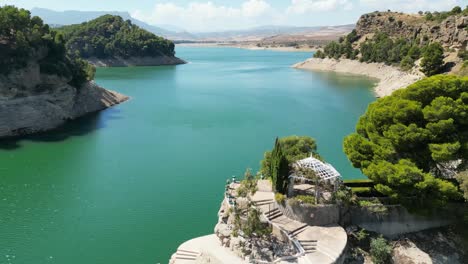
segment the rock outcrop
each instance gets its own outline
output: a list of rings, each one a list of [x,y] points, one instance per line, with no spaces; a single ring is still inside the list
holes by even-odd
[[[437,42],[441,43],[445,47],[458,49],[462,48],[466,48],[468,40],[468,32],[466,28],[468,25],[468,16],[456,15],[450,16],[441,22],[433,21],[427,21],[423,15],[411,14],[406,14],[395,12],[376,12],[365,14],[361,16],[356,25],[356,33],[360,36],[364,38],[368,35],[378,32],[382,32],[396,38],[404,37],[408,39],[419,38],[421,42],[426,41]]]
[[[97,67],[116,67],[139,66],[154,66],[171,65],[175,65],[184,64],[187,62],[175,56],[162,55],[157,57],[134,57],[126,58],[116,57],[104,59],[94,58],[87,58],[86,60],[90,63]]]
[[[78,88],[68,85],[69,79],[55,75],[45,74],[41,73],[38,63],[32,61],[25,67],[11,72],[7,75],[0,75],[0,137],[8,137],[24,135],[53,129],[65,123],[66,121],[71,120],[89,113],[98,111],[127,100],[128,97],[118,93],[104,89],[93,82],[88,82]]]

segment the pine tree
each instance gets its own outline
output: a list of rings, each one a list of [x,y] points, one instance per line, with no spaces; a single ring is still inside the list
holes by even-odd
[[[423,58],[421,62],[422,72],[427,76],[431,76],[441,72],[443,68],[444,64],[443,48],[442,47],[439,43],[432,43],[427,46],[427,47],[424,52]]]

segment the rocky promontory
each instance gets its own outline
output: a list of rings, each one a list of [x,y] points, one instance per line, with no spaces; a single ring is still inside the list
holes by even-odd
[[[74,87],[67,82],[71,81],[67,78],[51,74],[45,74],[40,72],[40,66],[35,62],[30,62],[27,67],[13,71],[7,75],[0,75],[0,137],[8,137],[24,135],[54,129],[68,121],[90,113],[98,111],[120,103],[126,101],[128,97],[119,93],[102,88],[92,81],[86,82],[79,87]]]

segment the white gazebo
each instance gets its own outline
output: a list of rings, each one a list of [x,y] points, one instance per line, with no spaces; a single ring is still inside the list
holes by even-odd
[[[307,158],[300,160],[295,163],[295,166],[312,169],[318,177],[319,177],[323,180],[334,180],[342,178],[340,174],[331,164],[323,162],[311,156]]]
[[[293,166],[301,168],[307,168],[312,170],[321,182],[326,182],[334,186],[335,191],[341,183],[342,178],[340,173],[329,163],[323,162],[316,158],[310,156],[310,157],[297,161]],[[295,188],[294,184],[296,180],[302,182],[312,182],[312,179],[306,178],[301,175],[293,174],[289,176],[290,183],[289,186],[288,195],[291,196],[294,192]],[[295,187],[300,189],[309,189],[311,188],[309,184],[302,184]],[[312,189],[316,189],[315,187]]]

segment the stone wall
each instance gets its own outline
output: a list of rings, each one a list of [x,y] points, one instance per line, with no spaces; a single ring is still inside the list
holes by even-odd
[[[323,226],[337,224],[340,222],[340,207],[336,205],[320,205],[316,206],[304,204],[291,204],[287,202],[283,205],[279,205],[279,209],[283,214],[292,219],[311,225]]]
[[[446,211],[442,211],[435,212],[428,216],[423,216],[412,214],[402,206],[396,205],[392,206],[387,206],[387,213],[376,213],[372,212],[371,208],[354,207],[350,209],[349,216],[352,224],[368,230],[383,234],[385,236],[390,237],[394,237],[401,234],[415,232],[427,229],[439,227],[447,225],[453,222],[456,218],[456,214]]]
[[[399,235],[448,225],[454,222],[462,213],[463,208],[456,204],[448,206],[442,210],[435,211],[429,215],[423,216],[411,213],[401,205],[394,205],[386,206],[388,212],[382,213],[375,213],[371,207],[364,208],[362,207],[352,207],[347,209],[336,205],[321,205],[317,206],[301,204],[290,204],[287,202],[283,205],[279,205],[279,209],[289,218],[306,223],[313,226],[342,225],[356,225],[367,230],[377,232],[389,237],[394,237]]]

